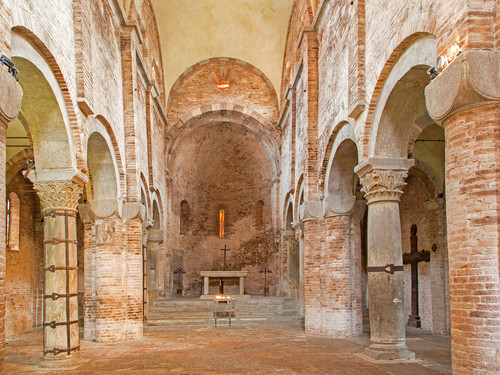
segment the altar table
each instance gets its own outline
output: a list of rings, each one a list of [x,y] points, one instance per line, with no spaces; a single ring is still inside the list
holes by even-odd
[[[244,279],[247,275],[249,271],[201,271],[200,275],[204,278],[204,284],[203,295],[209,295],[209,278],[232,278],[239,277],[239,294],[242,295],[244,294]]]

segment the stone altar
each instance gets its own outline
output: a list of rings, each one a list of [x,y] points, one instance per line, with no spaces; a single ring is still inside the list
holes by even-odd
[[[204,285],[202,298],[209,295],[209,278],[232,278],[239,277],[239,296],[244,295],[244,279],[247,275],[249,271],[201,271],[200,274],[204,279]]]

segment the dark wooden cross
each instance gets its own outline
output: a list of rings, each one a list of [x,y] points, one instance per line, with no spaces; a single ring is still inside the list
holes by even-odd
[[[219,283],[219,293],[223,295],[224,293],[224,285],[222,277],[221,276]],[[230,251],[230,249],[228,249],[226,245],[225,245],[223,249],[220,250],[224,251],[224,271],[226,271],[226,255],[227,251]]]
[[[182,294],[181,281],[181,275],[187,273],[180,267],[173,272],[173,273],[178,275],[178,285],[177,294],[181,295]]]
[[[421,327],[421,323],[419,315],[418,302],[418,263],[423,261],[428,262],[430,261],[430,251],[426,250],[418,251],[417,232],[417,225],[413,224],[411,227],[411,252],[409,253],[403,254],[403,264],[411,264],[411,314],[408,320],[408,326]]]
[[[266,266],[261,270],[260,269],[259,273],[264,273],[265,280],[264,289],[264,296],[267,296],[269,293],[269,289],[267,286],[267,274],[273,272]]]
[[[226,252],[231,250],[227,248],[225,244],[225,247],[222,249],[220,250],[224,251],[224,271],[226,271]]]

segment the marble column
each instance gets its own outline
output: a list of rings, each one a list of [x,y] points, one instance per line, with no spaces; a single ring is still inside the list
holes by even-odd
[[[83,189],[84,179],[75,178],[71,180],[39,181],[34,180],[34,188],[41,201],[44,224],[44,291],[43,308],[44,312],[43,335],[44,366],[65,366],[78,359],[80,347],[78,311],[77,249],[76,218],[78,200]]]
[[[15,119],[20,111],[23,93],[21,87],[13,76],[8,73],[6,67],[0,65],[0,162],[0,373],[3,372],[5,344],[5,288],[6,252],[5,231],[6,225],[5,221],[6,213],[6,209],[5,205],[6,199],[6,188],[5,184],[6,164],[6,132],[8,123]]]
[[[500,261],[499,257],[500,209],[500,190],[499,175],[500,151],[500,50],[465,50],[426,87],[426,104],[429,114],[435,122],[442,125],[445,129],[446,155],[446,206],[450,296],[452,369],[454,374],[500,374]]]
[[[415,354],[407,350],[405,334],[406,319],[404,307],[404,283],[400,216],[399,211],[399,201],[409,168],[414,164],[414,160],[383,158],[369,158],[358,165],[355,169],[360,178],[368,205],[368,288],[370,319],[370,345],[364,352],[369,356],[380,360],[407,359],[413,359]]]

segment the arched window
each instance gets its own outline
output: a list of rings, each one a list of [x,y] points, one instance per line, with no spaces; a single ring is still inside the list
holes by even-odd
[[[19,236],[20,214],[20,202],[18,197],[16,193],[11,192],[8,197],[7,201],[6,234],[7,249],[14,251],[19,251]]]

